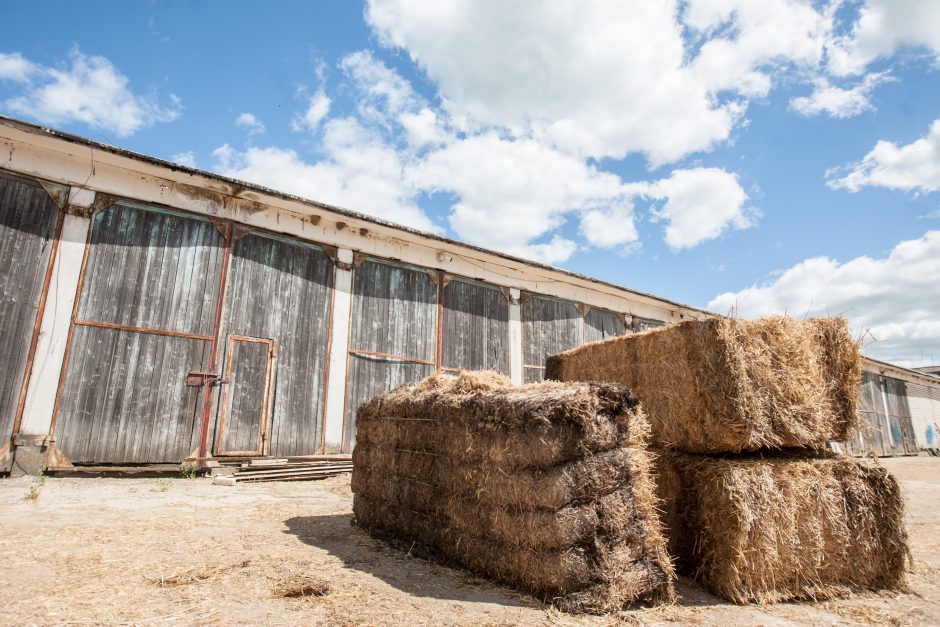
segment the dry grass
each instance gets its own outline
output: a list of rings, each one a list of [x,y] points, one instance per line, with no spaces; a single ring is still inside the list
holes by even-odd
[[[656,462],[659,473],[658,485],[664,504],[663,523],[668,529],[670,553],[676,557],[678,570],[695,578],[708,590],[734,603],[775,602],[796,599],[826,599],[861,590],[903,589],[910,558],[903,512],[903,501],[898,482],[879,465],[839,456],[801,458],[796,456],[712,458],[664,451]]]
[[[570,612],[606,613],[638,601],[660,602],[673,598],[672,568],[656,513],[656,498],[650,475],[650,461],[643,445],[649,429],[633,395],[620,384],[540,384],[514,388],[505,378],[490,373],[463,373],[457,377],[435,375],[415,386],[405,386],[364,404],[357,419],[360,434],[353,457],[354,512],[357,524],[409,551],[459,563],[481,574],[513,585]],[[460,436],[427,442],[428,422],[443,432],[451,430]],[[413,450],[403,447],[421,443],[437,450]],[[395,430],[382,429],[384,424],[395,424]],[[632,440],[641,446],[622,447]],[[470,444],[447,449],[456,442]]]
[[[313,575],[303,575],[298,577],[291,577],[278,582],[274,589],[275,596],[287,598],[322,597],[328,595],[331,589],[329,582]]]
[[[822,448],[827,440],[844,441],[857,423],[856,407],[860,377],[859,349],[842,317],[797,320],[789,317],[770,317],[752,321],[718,318],[680,323],[638,334],[604,340],[549,357],[545,377],[563,381],[593,380],[622,382],[638,395],[650,420],[654,445],[697,453],[716,453],[750,451],[766,448],[805,447]]]

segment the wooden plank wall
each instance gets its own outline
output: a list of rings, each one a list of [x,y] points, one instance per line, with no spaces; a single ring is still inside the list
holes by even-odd
[[[442,343],[443,353],[441,365],[444,369],[464,370],[492,370],[510,376],[509,317],[509,303],[503,292],[494,286],[453,278],[445,288],[443,301],[444,323]]]
[[[226,338],[233,334],[274,340],[276,350],[274,400],[267,453],[276,456],[310,455],[319,451],[322,446],[325,378],[334,274],[332,262],[319,248],[258,233],[250,233],[236,241],[233,247],[222,336]],[[231,344],[226,340],[223,345],[227,351]],[[227,363],[227,356],[219,362]]]
[[[57,407],[55,430],[57,445],[73,463],[177,463],[190,454],[199,422],[197,411],[200,388],[186,386],[187,371],[208,369],[224,245],[223,237],[210,222],[172,214],[115,205],[95,216],[82,281],[82,286]]]
[[[0,176],[0,348],[0,447],[9,441],[17,413],[45,277],[49,263],[55,233],[61,212],[47,193],[38,184]]]
[[[386,263],[370,258],[354,271],[344,434],[344,448],[348,453],[355,444],[355,413],[360,404],[376,395],[405,383],[413,382],[431,374],[436,367],[438,285],[425,270]]]

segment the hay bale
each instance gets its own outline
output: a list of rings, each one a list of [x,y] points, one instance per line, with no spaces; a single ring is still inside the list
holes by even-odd
[[[490,372],[472,372],[455,376],[435,374],[414,385],[405,385],[365,402],[357,411],[356,442],[413,449],[479,462],[492,462],[505,467],[544,468],[622,446],[638,446],[646,443],[649,436],[648,422],[642,417],[637,398],[622,385],[587,383],[573,385],[556,382],[516,387],[506,377]]]
[[[362,405],[357,416],[357,445],[353,453],[352,489],[356,524],[403,547],[455,563],[527,591],[568,611],[607,613],[638,601],[657,602],[673,598],[672,567],[656,511],[656,498],[645,444],[649,428],[634,396],[622,384],[549,383],[515,387],[507,379],[487,373],[463,373],[457,377],[435,375],[414,386],[404,386]]]
[[[678,571],[693,577],[710,591],[734,603],[775,602],[797,599],[824,599],[859,590],[902,589],[910,558],[903,518],[903,501],[898,482],[880,465],[840,456],[801,457],[794,455],[767,457],[757,456],[716,458],[663,451],[656,462],[659,492],[663,502],[663,521]]]
[[[860,365],[858,348],[843,317],[797,320],[787,317],[770,317],[752,321],[718,318],[680,323],[638,334],[602,340],[547,358],[546,378],[563,381],[614,381],[624,383],[639,396],[652,427],[652,444],[698,454],[752,451],[767,448],[806,447],[822,449],[828,440],[844,441],[856,426]]]

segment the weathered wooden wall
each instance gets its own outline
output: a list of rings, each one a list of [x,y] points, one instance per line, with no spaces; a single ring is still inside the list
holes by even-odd
[[[61,213],[48,194],[39,185],[22,180],[0,176],[0,448],[9,441],[19,408],[41,299],[56,229]]]
[[[243,389],[240,396],[230,395],[219,404],[224,434],[233,441],[217,441],[216,452],[256,451],[261,454],[260,439],[246,445],[243,439],[263,433],[269,440],[264,452],[276,456],[308,455],[318,452],[322,447],[324,391],[334,265],[319,247],[258,233],[249,233],[237,239],[233,246],[224,314],[222,337],[243,336],[270,340],[275,352],[271,377],[264,378],[265,355],[257,354],[261,347],[224,339],[220,350],[229,351],[234,345],[241,353],[234,361],[228,353],[219,362],[226,365],[225,377],[232,379],[228,385],[244,388],[251,381],[251,390]],[[260,400],[271,397],[266,416],[261,414]],[[230,363],[237,371],[229,375]],[[241,420],[230,414],[233,408]],[[264,389],[269,382],[273,389]]]
[[[225,239],[211,222],[166,212],[148,211],[116,204],[94,217],[56,416],[55,433],[58,446],[73,463],[142,463],[179,462],[190,454],[198,428],[199,388],[186,386],[187,372],[208,370]]]
[[[891,456],[917,454],[918,449],[913,429],[905,382],[889,377],[884,377],[868,371],[863,371],[859,402],[859,412],[864,426],[854,434],[848,443],[848,450],[856,455],[866,455],[872,452],[878,456]]]

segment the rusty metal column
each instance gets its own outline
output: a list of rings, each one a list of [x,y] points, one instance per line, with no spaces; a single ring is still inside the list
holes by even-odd
[[[63,365],[74,302],[77,297],[79,278],[91,223],[88,209],[95,200],[94,192],[72,188],[69,201],[69,212],[65,214],[42,319],[19,432],[28,435],[48,435],[52,424],[56,393]]]
[[[326,396],[323,430],[323,453],[339,452],[343,445],[343,435],[350,325],[352,286],[352,265],[354,258],[353,251],[348,249],[337,249],[332,310],[332,326],[330,330],[330,346],[325,386]]]
[[[521,306],[520,299],[521,294],[519,290],[514,288],[510,288],[509,311],[509,333],[510,355],[510,377],[513,383],[518,385],[523,383],[523,357],[522,334]]]

